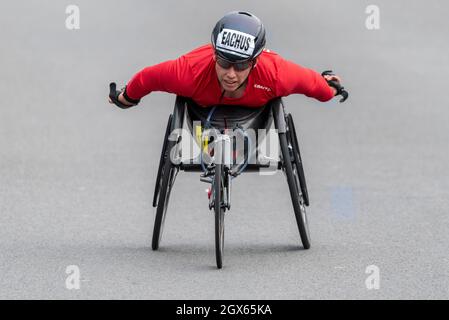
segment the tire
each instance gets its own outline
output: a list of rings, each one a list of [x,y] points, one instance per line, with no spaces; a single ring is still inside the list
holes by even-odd
[[[157,206],[152,239],[152,250],[158,250],[163,231],[164,224],[169,200],[176,176],[179,170],[179,166],[177,166],[171,161],[170,156],[172,149],[180,142],[179,137],[177,141],[170,140],[169,135],[173,130],[181,128],[184,117],[184,112],[185,102],[184,98],[177,96],[173,113],[169,117],[164,141],[163,150],[161,155],[160,164],[157,177],[154,197],[153,198],[153,205],[156,205],[155,201],[157,198]]]
[[[304,249],[309,249],[311,245],[310,235],[303,197],[299,192],[299,183],[300,185],[298,170],[295,163],[292,160],[290,155],[289,146],[286,133],[279,133],[279,138],[281,149],[283,161],[283,167],[285,170],[288,185],[293,206],[296,220],[300,235],[300,236]]]
[[[215,224],[215,238],[216,260],[217,268],[220,269],[222,268],[224,245],[224,215],[225,209],[222,205],[224,190],[224,183],[223,164],[217,164],[215,168],[214,185],[213,189],[214,191],[214,202]]]
[[[290,113],[287,117],[287,121],[289,136],[289,141],[291,144],[294,157],[294,161],[297,169],[299,181],[299,187],[301,191],[305,205],[309,207],[309,198],[305,176],[301,157],[300,152],[299,144],[297,138],[297,136],[293,120],[293,119]]]

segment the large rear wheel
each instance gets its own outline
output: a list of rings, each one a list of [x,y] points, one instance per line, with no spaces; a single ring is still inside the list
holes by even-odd
[[[152,239],[152,250],[158,250],[163,230],[166,214],[171,193],[177,173],[179,172],[179,167],[172,162],[171,156],[177,157],[179,152],[178,144],[181,140],[181,136],[174,130],[182,128],[184,116],[185,101],[184,98],[177,96],[173,113],[169,117],[166,130],[164,140],[156,182],[155,190],[153,200],[153,206],[157,206]]]
[[[304,200],[303,196],[301,192],[298,168],[291,153],[293,148],[292,143],[287,140],[287,133],[279,133],[279,139],[281,148],[282,156],[283,168],[285,171],[286,176],[297,224],[304,249],[309,249],[311,244],[310,236]]]
[[[152,241],[152,250],[158,250],[162,234],[171,191],[173,186],[176,175],[178,169],[174,167],[170,159],[166,159],[165,164],[162,170],[161,177],[161,183],[159,193],[159,197],[157,205],[156,214],[154,225]]]
[[[169,136],[172,122],[173,116],[174,115],[170,114],[167,125],[166,130],[164,137],[162,149],[156,179],[153,200],[153,207],[156,207],[157,205],[161,184],[161,180],[163,176],[162,174],[164,169],[165,162],[167,158],[166,154],[167,150],[167,146],[169,142],[168,138]]]
[[[309,199],[307,187],[303,165],[301,157],[300,150],[294,123],[291,114],[287,114],[287,123],[288,141],[292,148],[291,148],[293,156],[292,160],[295,164],[297,170],[299,182],[299,188],[303,197],[304,203],[307,206],[309,206]]]

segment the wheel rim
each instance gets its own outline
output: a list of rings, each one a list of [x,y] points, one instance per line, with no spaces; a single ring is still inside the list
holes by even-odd
[[[298,194],[302,197],[303,197],[302,192],[300,186],[300,182],[298,173],[296,164],[294,163],[292,163],[292,170],[294,175],[296,187]]]
[[[296,164],[293,164],[292,169],[295,180],[297,191],[299,196],[298,196],[300,211],[301,218],[303,222],[304,228],[306,233],[306,237],[310,243],[310,232],[309,228],[308,221],[305,204],[304,201],[304,197],[301,190],[300,186],[300,182]]]
[[[291,114],[289,114],[287,119],[288,127],[288,131],[289,145],[292,152],[293,156],[291,160],[296,164],[298,177],[299,181],[298,190],[299,188],[303,197],[304,203],[307,207],[309,204],[309,200],[306,183],[303,170],[302,163],[297,136],[293,120]],[[302,176],[302,181],[301,179]]]
[[[219,215],[220,215],[219,220],[219,224],[220,242],[220,247],[221,255],[223,254],[224,246],[224,209],[221,209]]]
[[[299,209],[300,209],[301,219],[303,221],[304,229],[306,233],[306,237],[308,242],[310,243],[310,238],[309,221],[307,218],[306,207],[304,201],[304,195],[302,194],[298,171],[295,163],[294,165],[293,163],[292,168],[293,174],[295,178],[296,189],[298,193]]]
[[[283,167],[284,167],[289,189],[295,216],[300,236],[304,249],[310,249],[310,241],[307,223],[307,218],[305,213],[304,200],[299,187],[298,170],[295,161],[291,159],[291,141],[289,141],[289,135],[284,133],[279,135],[283,158]],[[301,209],[301,204],[303,205]]]
[[[310,242],[310,233],[308,221],[306,210],[304,203],[302,195],[300,198],[300,209],[301,217],[303,221],[307,237],[309,242]]]
[[[153,206],[156,207],[157,205],[158,200],[162,183],[162,179],[164,171],[164,165],[167,158],[166,148],[167,148],[169,132],[170,129],[173,116],[171,115],[170,114],[168,121],[166,131],[164,136],[164,140],[158,170],[156,180],[157,185],[155,186],[155,190],[153,198]]]

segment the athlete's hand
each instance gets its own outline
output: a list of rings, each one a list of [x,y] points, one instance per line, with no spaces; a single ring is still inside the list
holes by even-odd
[[[331,81],[333,80],[339,82],[337,83],[341,83],[341,78],[339,76],[335,75],[326,75],[325,73],[324,77],[327,81]]]
[[[135,105],[131,103],[126,100],[123,95],[124,87],[120,90],[116,90],[116,83],[112,82],[110,84],[109,103],[114,104],[119,107],[123,109],[126,109],[133,106]]]
[[[333,73],[332,70],[326,70],[321,74],[325,79],[333,90],[334,92],[334,96],[338,95],[342,95],[342,100],[341,98],[340,102],[344,102],[347,98],[348,97],[348,93],[341,84],[341,78]]]

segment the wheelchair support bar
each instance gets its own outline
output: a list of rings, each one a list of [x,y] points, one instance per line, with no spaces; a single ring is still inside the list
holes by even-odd
[[[201,172],[203,171],[201,165],[197,164],[181,164],[180,166],[180,170],[187,172]],[[256,172],[260,170],[262,168],[270,168],[270,164],[263,165],[259,164],[248,164],[244,171],[245,172]]]
[[[272,107],[275,126],[278,131],[278,133],[286,133],[286,127],[285,118],[284,107],[280,99],[275,99],[277,100],[273,102],[273,107]]]

